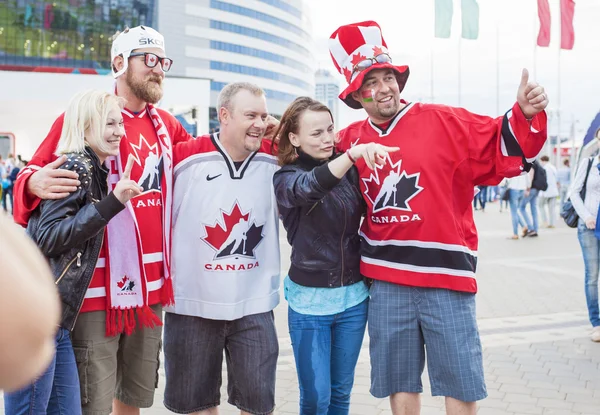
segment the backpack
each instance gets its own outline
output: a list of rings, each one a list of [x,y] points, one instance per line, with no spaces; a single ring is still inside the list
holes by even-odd
[[[15,167],[12,168],[8,177],[9,180],[14,183],[16,181],[19,171],[20,173],[20,168],[19,168],[15,166]]]
[[[534,174],[532,183],[531,187],[538,190],[543,191],[547,190],[548,186],[546,170],[535,160],[532,165],[534,170]]]

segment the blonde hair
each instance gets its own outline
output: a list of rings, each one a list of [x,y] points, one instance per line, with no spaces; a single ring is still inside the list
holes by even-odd
[[[104,91],[96,90],[91,90],[76,94],[70,101],[64,115],[64,121],[61,136],[55,154],[58,155],[75,152],[83,152],[85,148],[86,144],[92,144],[98,149],[103,152],[109,152],[109,147],[103,139],[109,112],[114,105],[120,109],[124,107],[125,100],[113,94]]]

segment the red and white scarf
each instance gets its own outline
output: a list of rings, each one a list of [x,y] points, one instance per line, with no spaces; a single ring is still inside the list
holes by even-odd
[[[106,254],[106,302],[107,306],[106,331],[108,337],[123,332],[130,335],[136,327],[135,315],[143,327],[154,327],[162,324],[160,318],[154,314],[149,306],[147,284],[143,261],[142,242],[135,211],[129,201],[125,209],[109,221],[106,232],[107,249]],[[163,208],[163,254],[164,284],[161,290],[161,302],[164,306],[174,304],[174,298],[172,282],[170,272],[171,222],[172,196],[172,142],[168,131],[158,112],[152,105],[148,104],[147,108],[156,131],[163,158],[164,172],[161,185],[161,200]],[[118,169],[119,175],[109,175],[109,188],[113,190],[122,174],[128,154],[121,154],[106,161],[110,164],[115,163]]]

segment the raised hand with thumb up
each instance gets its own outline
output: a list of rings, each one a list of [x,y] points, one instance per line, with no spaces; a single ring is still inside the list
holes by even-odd
[[[130,176],[134,160],[134,156],[129,155],[128,161],[124,171],[122,177],[117,184],[113,192],[116,198],[123,204],[125,204],[134,197],[140,195],[143,190],[136,182],[130,179]]]
[[[517,101],[522,111],[526,118],[531,119],[537,114],[543,111],[547,106],[549,102],[546,94],[544,88],[535,82],[529,81],[529,73],[527,69],[523,69],[520,83],[517,94]]]

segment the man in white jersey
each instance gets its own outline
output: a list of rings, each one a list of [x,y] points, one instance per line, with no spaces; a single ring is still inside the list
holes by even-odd
[[[274,410],[275,375],[278,352],[278,343],[272,311],[279,301],[280,267],[277,211],[272,178],[278,167],[276,157],[271,154],[271,142],[263,139],[270,122],[264,93],[258,86],[246,83],[233,83],[221,90],[218,102],[220,132],[174,147],[173,258],[173,274],[175,305],[165,310],[165,365],[167,382],[164,403],[167,408],[176,413],[218,414],[223,352],[227,359],[229,403],[238,407],[243,414],[269,414]]]

